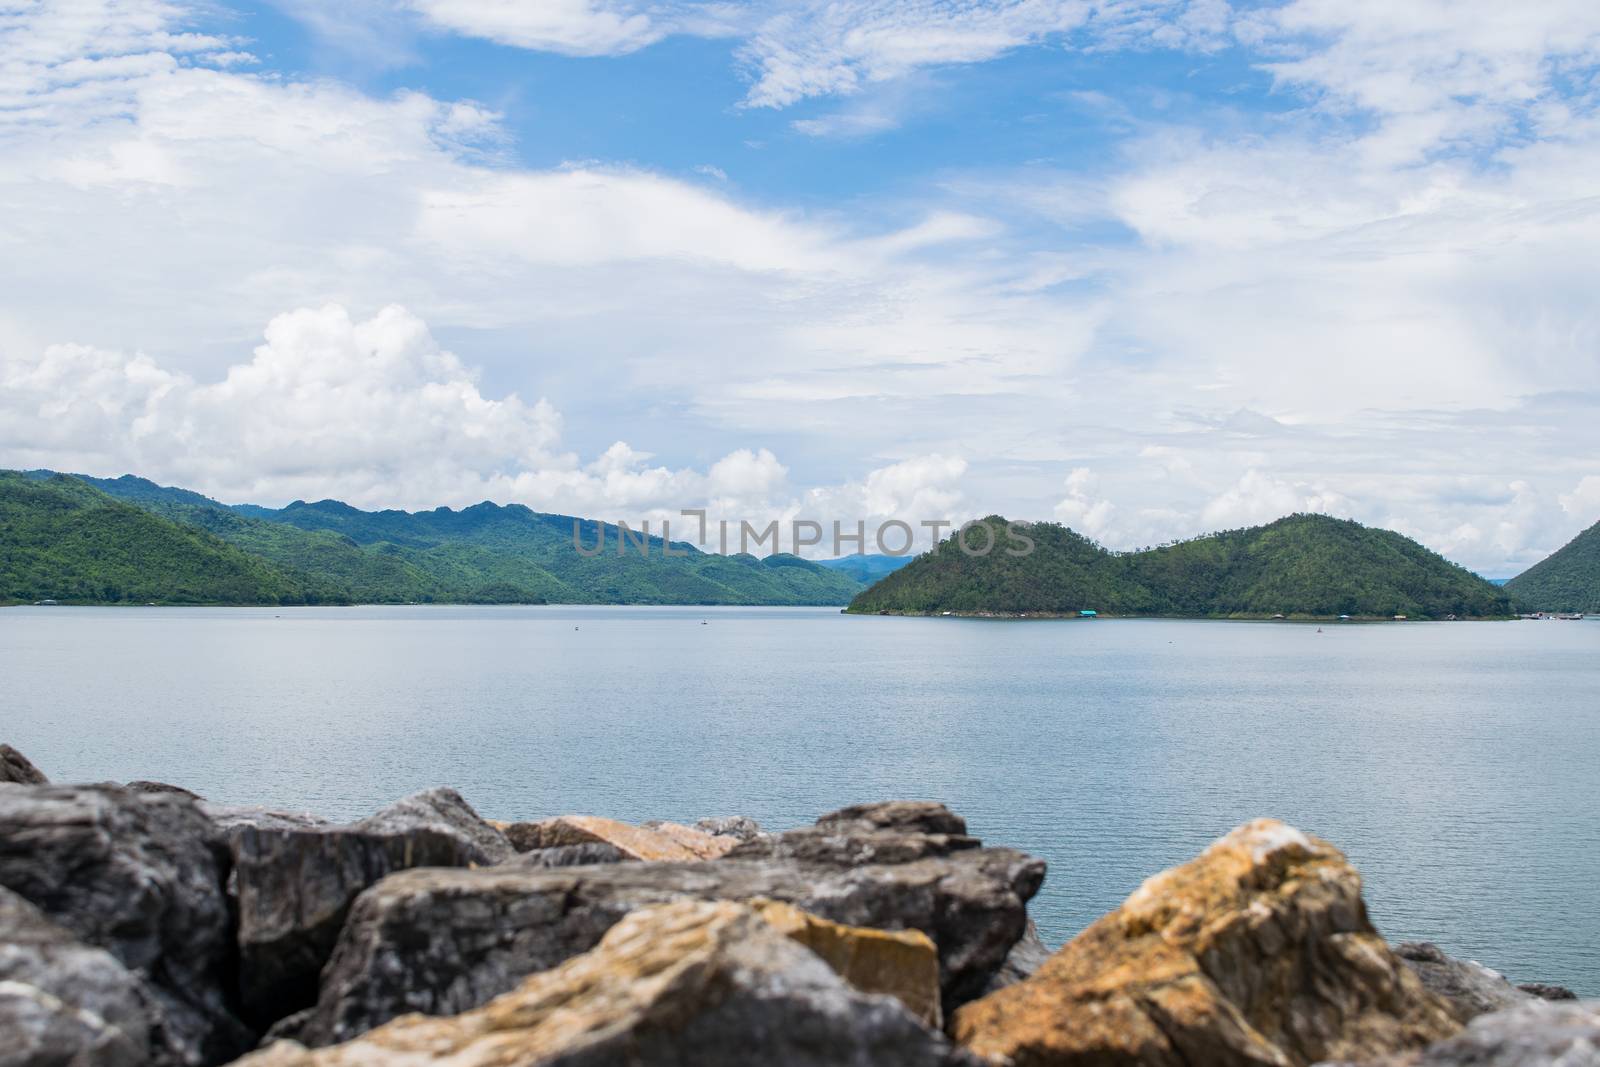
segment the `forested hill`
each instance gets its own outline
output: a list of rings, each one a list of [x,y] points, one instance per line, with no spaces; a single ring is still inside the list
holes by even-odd
[[[50,599],[65,603],[140,603],[299,604],[341,599],[342,591],[316,579],[290,573],[203,530],[177,523],[120,501],[71,477],[29,478],[14,472],[0,472],[0,603]]]
[[[486,503],[459,510],[367,512],[336,501],[297,502],[285,508],[230,507],[188,490],[163,487],[139,477],[112,479],[78,477],[75,481],[190,531],[227,543],[318,599],[365,603],[451,602],[456,603],[530,603],[842,605],[863,586],[855,578],[792,556],[721,556],[676,543],[669,557],[660,538],[651,538],[648,554],[640,554],[636,535],[623,552],[618,528],[607,524],[604,551],[587,558],[573,547],[573,524],[580,521],[584,547],[593,550],[598,534],[594,522]],[[54,472],[29,472],[28,479],[56,481]],[[95,573],[93,557],[78,561],[84,573]],[[20,599],[63,598],[50,591]],[[233,603],[236,598],[219,596],[199,599]]]
[[[1600,522],[1579,535],[1560,550],[1510,581],[1505,587],[1520,607],[1532,611],[1600,613]]]
[[[985,555],[969,556],[949,541],[861,593],[849,606],[855,613],[1043,613],[1207,617],[1337,617],[1498,617],[1512,613],[1508,596],[1490,583],[1400,534],[1318,515],[1294,515],[1265,526],[1225,532],[1141,552],[1112,553],[1059,524],[1039,523],[1023,527],[1036,546],[1029,555],[1007,554],[1006,520],[994,515],[983,521],[996,531],[997,549]],[[976,548],[986,543],[983,534],[970,534],[966,543]]]

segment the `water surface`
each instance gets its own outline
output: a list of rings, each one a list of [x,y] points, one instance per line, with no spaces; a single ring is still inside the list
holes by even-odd
[[[1339,844],[1363,871],[1373,918],[1390,939],[1425,938],[1523,979],[1551,980],[1600,996],[1600,622],[1325,625],[1164,621],[1021,621],[847,617],[828,609],[418,608],[288,609],[11,609],[0,611],[0,732],[58,781],[151,778],[183,784],[218,802],[259,803],[354,818],[415,789],[453,784],[485,815],[512,820],[581,811],[632,820],[746,813],[778,829],[859,800],[922,796],[950,803],[981,837],[1046,857],[1051,872],[1032,910],[1052,945],[1115,906],[1144,879],[1251,817],[1274,815]]]

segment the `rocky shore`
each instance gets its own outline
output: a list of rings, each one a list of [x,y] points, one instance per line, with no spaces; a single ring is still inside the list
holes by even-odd
[[[1600,1006],[1551,985],[1514,986],[1492,970],[1423,944],[1387,945],[1368,921],[1358,874],[1334,846],[1267,819],[1240,826],[1188,863],[1159,874],[1054,954],[1038,941],[1026,908],[1047,874],[1042,860],[971,837],[962,817],[933,802],[885,802],[842,809],[805,828],[770,834],[743,817],[635,825],[575,814],[519,824],[486,820],[450,788],[413,795],[350,825],[296,813],[214,805],[181,788],[151,782],[54,786],[19,752],[0,744],[0,1067],[378,1067],[831,1065],[835,1066],[1307,1067],[1319,1063],[1430,1067],[1600,1067]]]

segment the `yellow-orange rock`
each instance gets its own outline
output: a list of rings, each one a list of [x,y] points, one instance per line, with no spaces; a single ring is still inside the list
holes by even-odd
[[[1097,921],[1047,961],[1031,978],[962,1007],[953,1017],[951,1031],[958,1041],[983,1056],[1009,1057],[1016,1067],[1237,1067],[1248,1064],[1297,1067],[1326,1060],[1359,1060],[1424,1046],[1460,1029],[1448,1006],[1423,988],[1416,975],[1395,956],[1368,921],[1358,873],[1334,847],[1273,820],[1262,820],[1239,827],[1192,861],[1151,878],[1116,911]]]
[[[686,825],[670,822],[652,822],[645,828],[668,838],[702,859],[716,859],[724,855],[742,842],[736,837],[724,835],[713,835]]]
[[[762,917],[784,935],[810,949],[854,987],[864,992],[887,994],[901,1001],[912,1014],[937,1029],[942,1025],[942,1019],[937,948],[927,935],[917,930],[891,931],[844,925],[824,919],[787,903],[758,898],[749,903]]]
[[[589,844],[611,845],[630,859],[654,862],[686,862],[719,857],[739,842],[733,839],[724,840],[685,826],[666,824],[645,828],[598,816],[566,815],[531,823],[514,824],[505,832],[519,851]]]
[[[240,1067],[582,1067],[747,1067],[752,1064],[823,1067],[852,1064],[876,1067],[982,1067],[978,1060],[919,1022],[891,998],[856,992],[815,955],[787,938],[745,904],[683,901],[636,910],[612,928],[595,949],[527,979],[519,988],[469,1012],[454,1017],[402,1016],[346,1044],[314,1050],[283,1040],[237,1062]]]

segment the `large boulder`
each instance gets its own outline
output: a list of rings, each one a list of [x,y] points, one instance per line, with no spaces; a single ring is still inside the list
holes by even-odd
[[[1426,942],[1403,942],[1395,947],[1395,954],[1418,974],[1425,988],[1444,999],[1463,1023],[1484,1014],[1510,1008],[1534,999],[1533,995],[1515,987],[1501,974],[1475,961],[1460,960],[1447,955],[1436,945]]]
[[[1521,1005],[1475,1018],[1461,1034],[1434,1044],[1421,1051],[1369,1060],[1364,1067],[1600,1067],[1600,1001],[1575,1002],[1571,1001],[1553,1002],[1536,999]]]
[[[594,950],[526,980],[519,988],[476,1010],[451,1018],[404,1016],[349,1044],[314,1051],[283,1041],[241,1061],[239,1067],[378,1067],[384,1065],[471,1067],[612,1067],[741,1067],[763,1063],[795,1067],[979,1067],[979,1063],[918,1022],[895,999],[855,991],[812,952],[791,941],[748,908],[736,904],[683,902],[638,911],[616,924]]]
[[[937,949],[927,935],[917,930],[886,931],[831,922],[786,903],[758,899],[749,904],[770,925],[815,953],[856,990],[893,996],[918,1019],[935,1029],[943,1028]]]
[[[177,794],[140,795],[116,787],[36,787],[0,789],[0,884],[26,899],[79,940],[107,951],[143,981],[154,1004],[153,1059],[162,1064],[197,1065],[222,1062],[253,1044],[254,1036],[232,1011],[230,991],[234,983],[232,923],[224,887],[230,864],[224,837],[190,800]]]
[[[26,785],[49,785],[49,779],[40,771],[20,752],[9,744],[0,744],[0,783],[8,783]]]
[[[1025,905],[1043,880],[1044,863],[1013,850],[970,847],[895,863],[836,865],[760,856],[691,863],[621,863],[560,869],[419,870],[394,874],[358,897],[324,974],[317,1007],[287,1034],[318,1045],[347,1040],[410,1010],[442,1015],[470,1010],[511,989],[526,976],[552,968],[589,949],[624,915],[641,907],[681,899],[746,901],[761,897],[785,902],[837,923],[888,930],[921,930],[937,945],[942,1006],[945,1012],[981,992],[1027,927]]]
[[[509,843],[452,790],[436,789],[410,797],[350,826],[331,825],[312,816],[247,809],[208,809],[225,833],[232,853],[238,916],[237,937],[240,961],[239,995],[247,1019],[260,1029],[315,1002],[320,972],[330,956],[356,895],[392,872],[415,867],[457,867],[494,864],[513,854]]]
[[[379,835],[418,838],[423,835],[453,838],[469,862],[485,865],[497,863],[511,857],[515,851],[502,833],[482,818],[453,788],[434,788],[404,798],[353,824],[355,830]]]
[[[142,982],[106,950],[84,945],[27,900],[0,887],[0,1064],[34,1067],[56,1064],[90,1067],[142,1067],[150,1062],[153,1004],[147,998]]]
[[[1418,977],[1390,951],[1368,921],[1358,874],[1335,848],[1275,821],[1261,820],[1236,829],[1191,862],[1151,878],[1116,911],[1100,919],[1048,960],[1032,977],[963,1007],[953,1017],[951,1031],[960,1043],[985,1056],[1010,1058],[1017,1066],[1137,1067],[1299,1067],[1329,1059],[1357,1059],[1421,1047],[1460,1029],[1447,1004],[1424,989]]]

